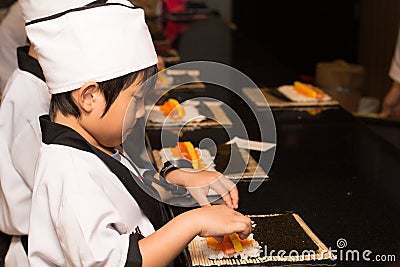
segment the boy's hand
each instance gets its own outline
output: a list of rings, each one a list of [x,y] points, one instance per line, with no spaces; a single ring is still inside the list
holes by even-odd
[[[179,169],[171,172],[167,175],[166,179],[170,182],[185,187],[196,201],[202,206],[211,206],[207,198],[207,195],[210,189],[211,189],[220,194],[227,206],[234,209],[238,208],[239,196],[238,191],[236,185],[222,174],[218,172],[214,171],[207,171],[203,170],[201,171],[190,169]]]
[[[250,234],[252,229],[251,222],[250,218],[245,216],[240,213],[228,208],[224,205],[214,205],[214,206],[197,209],[190,211],[195,218],[191,221],[197,223],[198,229],[198,235],[205,237],[221,237],[226,234],[230,234],[234,232],[238,234],[241,239],[245,239]]]

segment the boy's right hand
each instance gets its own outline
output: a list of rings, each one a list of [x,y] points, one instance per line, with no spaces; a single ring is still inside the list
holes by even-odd
[[[234,210],[224,205],[214,205],[216,206],[205,207],[192,210],[194,218],[193,222],[195,222],[198,230],[198,235],[204,237],[221,237],[226,234],[230,234],[236,232],[241,239],[245,239],[250,234],[252,229],[251,223],[251,219]]]

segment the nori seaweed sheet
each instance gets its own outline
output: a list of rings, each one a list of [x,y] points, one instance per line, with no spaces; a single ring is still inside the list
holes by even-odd
[[[251,219],[256,225],[253,230],[255,240],[258,241],[265,254],[265,246],[267,246],[267,254],[270,255],[271,250],[276,250],[272,256],[276,256],[279,250],[283,250],[286,251],[286,256],[291,250],[295,250],[300,253],[304,250],[310,250],[317,251],[318,247],[299,224],[291,214],[283,214],[278,216],[266,217],[251,217]]]
[[[229,145],[225,144],[221,144],[216,146],[217,151],[215,153],[215,148],[209,148],[211,155],[215,155],[214,162],[216,166],[216,170],[222,173],[227,174],[231,174],[242,173],[247,170],[247,165],[243,159],[239,150],[236,144]]]

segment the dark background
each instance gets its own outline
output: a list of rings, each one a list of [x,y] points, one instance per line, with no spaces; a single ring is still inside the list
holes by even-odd
[[[290,74],[296,78],[303,74],[314,76],[316,63],[336,59],[343,59],[351,63],[355,63],[363,66],[366,72],[364,85],[361,91],[362,95],[375,97],[382,101],[392,82],[388,75],[398,33],[400,21],[400,1],[396,0],[379,1],[375,0],[348,0],[326,1],[310,0],[292,1],[288,0],[274,1],[258,1],[252,0],[246,1],[232,0],[232,19],[240,34],[235,40],[233,52],[249,61],[242,65],[249,68],[249,73],[255,73],[254,80],[276,84],[280,77],[275,79],[268,76],[268,69],[278,68],[280,72],[287,72],[282,78]],[[254,50],[241,51],[242,44],[248,41],[254,42]],[[266,75],[268,79],[262,78]]]
[[[233,0],[233,22],[237,27],[237,34],[234,38],[233,54],[240,55],[240,60],[249,72],[253,74],[252,78],[261,83],[268,83],[264,77],[267,75],[268,69],[283,66],[288,73],[281,79],[296,78],[300,75],[314,75],[316,62],[331,61],[337,59],[343,59],[351,63],[357,63],[359,31],[359,0],[321,1],[317,0],[295,1],[288,0],[274,1],[247,1]],[[246,42],[253,42],[254,49],[243,51],[242,48]]]

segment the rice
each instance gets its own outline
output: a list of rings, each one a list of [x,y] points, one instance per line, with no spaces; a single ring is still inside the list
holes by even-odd
[[[254,240],[253,235],[254,234],[250,234],[247,239],[248,239],[253,241],[250,246],[243,246],[243,250],[232,255],[225,255],[223,251],[215,251],[209,248],[207,244],[206,238],[198,237],[195,238],[199,246],[205,257],[211,260],[217,260],[225,258],[235,258],[247,260],[249,258],[259,258],[262,251],[262,248],[257,241]]]

